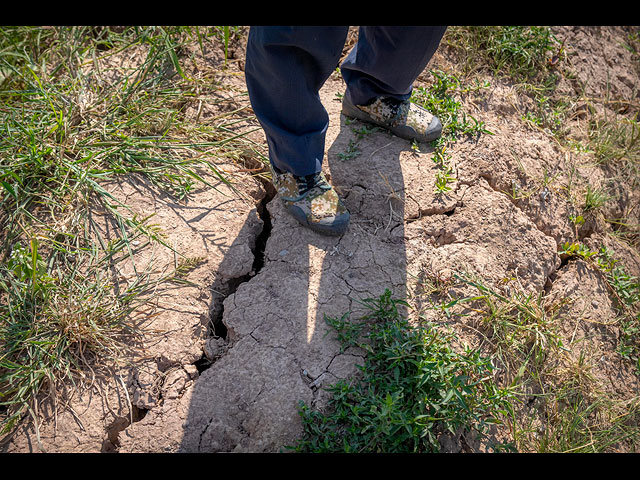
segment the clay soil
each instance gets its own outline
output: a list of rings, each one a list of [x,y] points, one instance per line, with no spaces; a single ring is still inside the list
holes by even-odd
[[[432,305],[459,295],[479,293],[453,276],[466,273],[507,298],[516,291],[554,306],[553,331],[563,342],[554,359],[556,381],[581,362],[592,388],[621,404],[634,405],[640,385],[636,364],[619,353],[621,332],[619,300],[604,276],[590,261],[559,254],[566,242],[578,242],[596,251],[605,245],[630,276],[640,277],[639,241],[640,197],[636,177],[616,164],[598,162],[594,151],[574,148],[553,133],[524,119],[537,108],[535,97],[512,79],[485,71],[461,73],[461,52],[447,45],[446,39],[415,85],[427,87],[433,83],[431,69],[454,73],[487,86],[460,96],[463,111],[484,123],[493,134],[459,138],[447,149],[455,177],[448,192],[436,193],[434,186],[438,172],[430,145],[413,146],[379,129],[359,137],[360,123],[347,120],[340,112],[344,81],[335,72],[319,92],[330,117],[324,169],[353,216],[348,232],[339,238],[325,237],[306,230],[285,213],[254,157],[213,161],[232,177],[235,190],[212,178],[217,190],[201,187],[186,201],[178,201],[134,179],[108,183],[109,190],[143,215],[153,214],[170,243],[187,256],[200,258],[185,283],[163,288],[140,322],[144,333],[134,355],[113,366],[113,376],[87,381],[61,409],[44,403],[37,441],[33,423],[25,423],[2,443],[5,452],[279,452],[302,435],[299,402],[321,409],[329,397],[323,387],[356,375],[365,353],[351,347],[344,352],[323,318],[364,311],[358,300],[377,297],[389,288],[397,298],[409,298],[408,316],[415,322],[428,321],[454,332],[459,342],[490,354],[494,345],[480,308],[453,310],[449,316]],[[564,45],[555,96],[571,99],[563,117],[563,138],[589,144],[589,123],[598,118],[637,118],[639,108],[640,68],[637,54],[625,47],[637,27],[553,27],[553,32]],[[223,92],[215,102],[193,100],[184,107],[184,116],[205,125],[232,111],[243,121],[236,125],[265,153],[265,139],[249,107],[243,76],[245,32],[234,39],[226,69],[219,50],[192,51],[189,75],[215,70]],[[488,451],[486,444],[476,445],[461,434],[442,441],[444,451]],[[152,258],[157,266],[174,264],[173,253],[157,246],[141,252],[139,262]],[[544,386],[524,393],[518,415],[532,415]],[[587,191],[606,191],[608,199],[594,211],[583,210]],[[639,444],[619,442],[608,451],[637,451]],[[502,364],[496,379],[506,381],[511,372]],[[496,437],[509,442],[509,431],[497,430]],[[448,286],[433,293],[436,279]],[[123,265],[120,274],[125,278],[131,272]],[[584,224],[571,221],[583,213]]]

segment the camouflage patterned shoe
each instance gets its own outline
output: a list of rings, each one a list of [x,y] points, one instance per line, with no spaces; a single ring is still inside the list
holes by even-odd
[[[342,108],[344,115],[375,124],[386,128],[399,137],[420,142],[429,142],[441,137],[442,127],[440,120],[423,108],[408,101],[400,101],[390,97],[380,97],[368,105],[355,106],[344,94]]]
[[[271,166],[273,183],[287,211],[302,224],[320,233],[328,235],[340,235],[346,231],[350,215],[335,191],[327,181],[322,172],[302,177],[298,177],[288,173],[279,173]]]

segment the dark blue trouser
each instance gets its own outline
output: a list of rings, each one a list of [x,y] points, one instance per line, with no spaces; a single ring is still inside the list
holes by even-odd
[[[245,76],[252,107],[266,135],[271,162],[279,169],[299,176],[320,172],[324,154],[328,115],[320,101],[319,90],[338,65],[348,31],[348,26],[270,27],[251,27],[248,38],[245,69]],[[381,95],[392,96],[401,99],[409,98],[414,81],[426,66],[437,48],[446,28],[438,26],[414,27],[397,26],[391,27],[360,27],[358,42],[341,66],[341,73],[347,85],[346,94],[355,105],[362,105]]]

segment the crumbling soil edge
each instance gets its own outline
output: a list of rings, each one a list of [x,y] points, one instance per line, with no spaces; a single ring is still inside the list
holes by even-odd
[[[275,197],[276,191],[272,184],[260,175],[268,172],[267,168],[255,161],[248,167],[257,173],[254,177],[261,186],[260,193],[255,199],[256,205],[256,212],[262,223],[262,227],[255,237],[248,240],[253,258],[251,270],[247,273],[238,277],[217,279],[210,287],[212,298],[208,314],[207,334],[205,341],[211,338],[218,338],[227,344],[227,327],[223,321],[224,311],[223,303],[226,298],[235,293],[239,286],[256,276],[264,266],[266,245],[271,233],[272,225],[271,216],[267,207],[268,203]],[[120,416],[114,419],[105,429],[105,438],[102,445],[101,453],[118,453],[120,446],[119,435],[133,424],[142,420],[150,410],[139,407],[129,402],[130,411],[128,416]],[[197,376],[212,366],[222,356],[208,357],[207,352],[204,348],[201,357],[190,366],[197,370]],[[158,394],[158,403],[162,403],[164,378],[167,372],[161,372],[157,387]],[[185,366],[181,367],[186,370]]]
[[[265,248],[271,233],[272,225],[271,216],[266,205],[275,197],[275,189],[269,181],[258,175],[254,178],[261,184],[263,194],[256,206],[257,215],[262,221],[262,228],[251,243],[251,251],[254,257],[250,272],[244,275],[226,280],[221,284],[216,285],[214,294],[217,294],[216,307],[209,312],[209,337],[220,338],[227,342],[227,327],[223,321],[224,311],[224,300],[235,293],[241,284],[245,283],[258,274],[264,266]],[[197,369],[199,374],[212,366],[216,359],[210,358],[203,351],[202,357],[194,365]],[[265,173],[267,169],[263,168],[259,173]]]

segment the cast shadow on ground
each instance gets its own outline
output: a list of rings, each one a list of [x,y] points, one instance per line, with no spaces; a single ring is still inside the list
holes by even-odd
[[[264,265],[258,273],[246,277],[233,288],[234,292],[225,300],[223,311],[212,331],[226,336],[227,348],[222,356],[207,364],[194,386],[181,447],[181,451],[276,451],[294,440],[301,428],[297,411],[300,401],[311,404],[322,399],[318,389],[356,372],[356,364],[361,362],[361,356],[340,352],[340,346],[325,321],[325,316],[341,318],[347,311],[356,318],[367,310],[359,301],[369,298],[377,298],[389,288],[396,299],[406,297],[406,251],[404,241],[404,182],[400,155],[411,148],[410,142],[397,138],[382,130],[375,130],[359,141],[353,129],[364,124],[350,121],[340,114],[340,129],[336,137],[328,140],[326,167],[332,183],[340,193],[352,216],[348,231],[341,237],[326,237],[303,228],[281,208],[277,198],[268,205],[269,236],[264,250]],[[343,155],[356,141],[359,153],[355,156]],[[220,307],[213,306],[211,310],[220,313]]]

